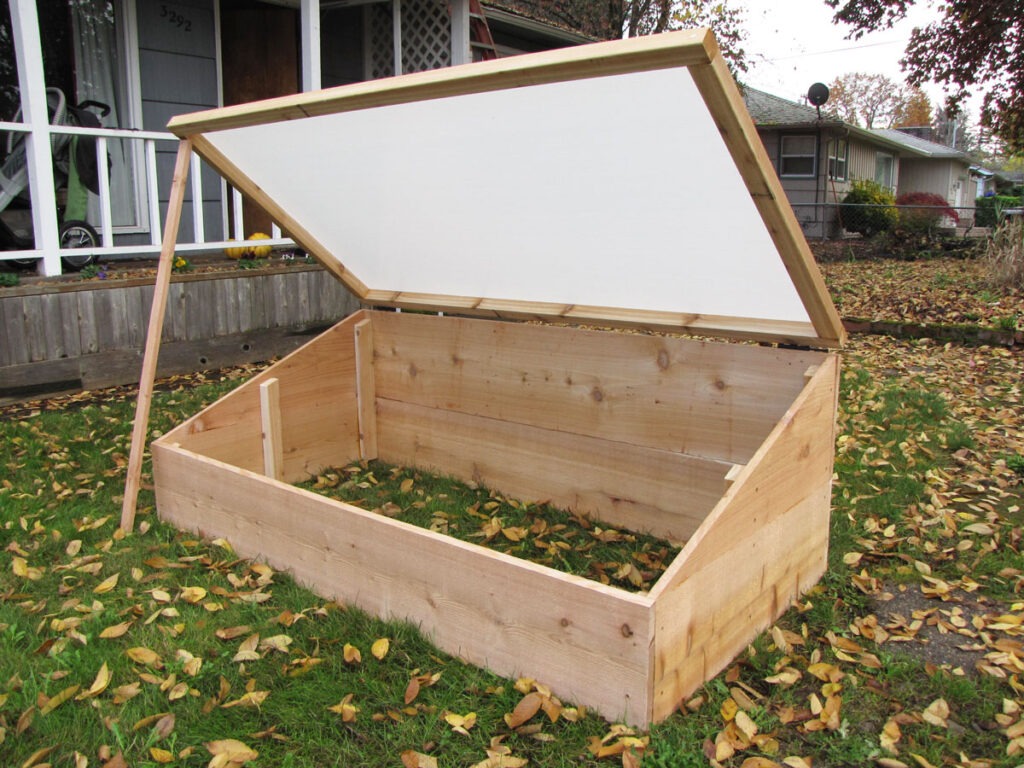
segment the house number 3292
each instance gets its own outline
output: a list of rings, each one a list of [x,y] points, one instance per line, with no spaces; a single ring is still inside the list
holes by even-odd
[[[165,18],[167,22],[178,27],[186,32],[191,32],[192,20],[180,13],[164,4],[161,7],[160,18]]]

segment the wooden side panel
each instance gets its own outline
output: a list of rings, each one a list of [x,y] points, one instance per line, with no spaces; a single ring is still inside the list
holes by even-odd
[[[356,315],[337,325],[166,435],[161,441],[179,444],[202,455],[262,474],[264,467],[259,386],[272,377],[279,380],[280,421],[283,462],[280,477],[287,482],[301,481],[326,466],[341,464],[358,458],[359,450],[353,324],[362,316]]]
[[[829,526],[830,492],[834,450],[836,400],[838,388],[838,358],[829,355],[761,449],[739,475],[718,506],[651,592],[656,608],[653,720],[664,719],[701,683],[722,669],[754,636],[789,607],[792,598],[815,583],[826,567]]]
[[[645,724],[650,709],[648,676],[651,648],[651,605],[646,598],[606,587],[344,505],[161,443],[153,447],[158,509],[163,519],[185,528],[227,538],[241,555],[262,558],[323,594],[349,602],[379,616],[403,618],[419,625],[442,649],[507,676],[530,675],[551,685],[561,696],[593,706],[609,717]]]
[[[374,313],[377,397],[649,447],[745,464],[803,388],[802,371],[822,358],[822,354],[652,336],[401,313]]]
[[[390,463],[422,467],[470,481],[526,501],[545,500],[615,525],[680,541],[690,538],[721,496],[725,473],[731,465],[670,452],[449,411],[378,399],[378,446],[380,458]]]

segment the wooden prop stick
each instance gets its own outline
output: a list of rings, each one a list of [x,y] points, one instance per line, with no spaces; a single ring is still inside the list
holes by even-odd
[[[121,529],[129,533],[134,525],[150,411],[160,344],[176,244],[192,150],[190,141],[186,139],[180,142],[175,165],[151,310],[138,396],[121,518]]]

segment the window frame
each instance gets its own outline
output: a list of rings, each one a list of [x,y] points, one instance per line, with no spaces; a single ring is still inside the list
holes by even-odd
[[[778,154],[778,166],[780,178],[816,178],[818,173],[819,147],[818,136],[812,133],[791,133],[780,135]],[[794,139],[811,140],[813,144],[813,151],[809,153],[786,153],[786,141]],[[787,172],[785,166],[788,159],[805,159],[811,158],[811,172]]]
[[[876,151],[875,160],[875,169],[874,178],[877,183],[890,190],[894,190],[896,185],[896,154],[891,152]],[[888,177],[886,180],[880,179],[880,165],[879,160],[885,158],[888,162]]]
[[[849,180],[849,152],[850,148],[849,139],[845,137],[834,137],[828,141],[827,160],[827,176],[829,180],[844,182]],[[842,169],[842,173],[837,172],[841,164]],[[840,158],[839,148],[842,147],[842,155]]]

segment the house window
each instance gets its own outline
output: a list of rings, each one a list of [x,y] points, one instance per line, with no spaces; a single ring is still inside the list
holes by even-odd
[[[780,177],[814,177],[816,172],[816,137],[812,135],[783,135],[780,142]]]
[[[891,154],[879,152],[876,153],[875,176],[875,181],[880,185],[889,189],[893,189],[895,178],[894,174],[895,168],[895,157]]]
[[[833,139],[829,142],[828,157],[828,177],[833,180],[840,181],[847,181],[848,154],[849,148],[847,139]]]

